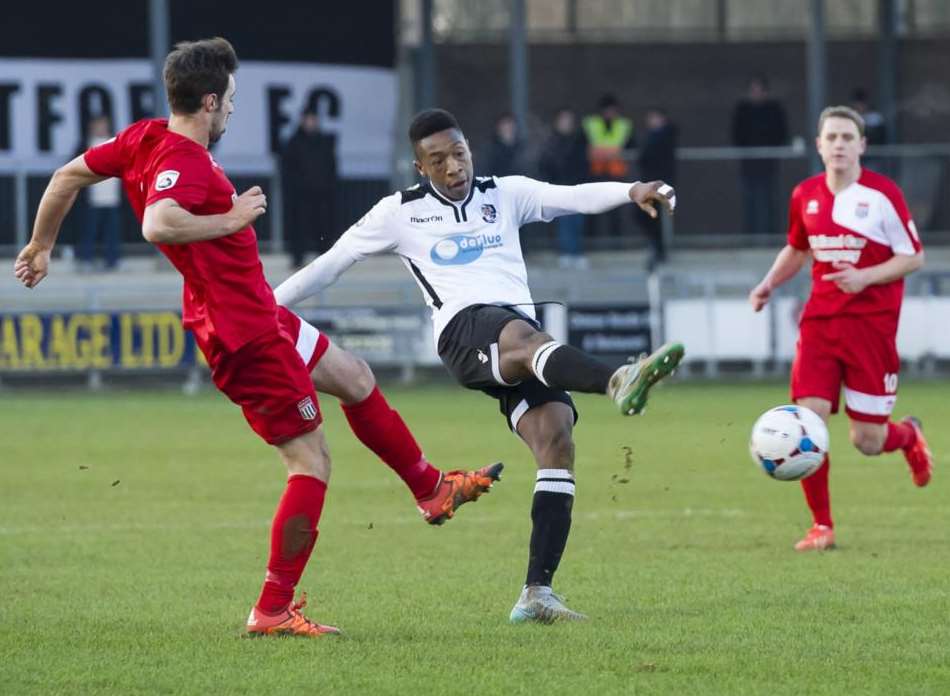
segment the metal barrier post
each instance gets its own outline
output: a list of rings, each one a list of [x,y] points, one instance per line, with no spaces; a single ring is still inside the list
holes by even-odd
[[[271,251],[277,253],[282,253],[284,249],[284,218],[282,181],[280,163],[275,161],[272,170],[270,192],[270,202],[268,206],[268,211],[271,215]]]
[[[15,184],[15,239],[17,248],[20,249],[27,244],[28,230],[28,195],[27,176],[26,169],[22,167],[18,167],[15,172],[14,178]]]

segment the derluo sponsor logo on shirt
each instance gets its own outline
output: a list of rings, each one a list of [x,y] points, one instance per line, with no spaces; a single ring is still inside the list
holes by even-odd
[[[503,246],[502,234],[481,234],[479,235],[454,235],[443,239],[434,244],[429,255],[433,262],[439,265],[462,265],[470,263],[478,259],[485,249]]]

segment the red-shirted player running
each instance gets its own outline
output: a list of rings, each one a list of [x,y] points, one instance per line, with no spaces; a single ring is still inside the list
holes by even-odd
[[[366,363],[330,343],[325,335],[276,302],[264,276],[252,222],[266,211],[266,198],[256,186],[239,196],[207,148],[221,137],[233,108],[237,56],[226,39],[179,43],[165,61],[164,76],[172,117],[167,121],[156,119],[137,122],[103,145],[93,148],[55,172],[39,205],[32,239],[15,260],[15,276],[31,289],[46,276],[52,250],[62,222],[81,189],[109,177],[120,177],[146,239],[160,249],[183,276],[183,321],[207,359],[215,385],[242,408],[249,425],[269,444],[276,446],[290,474],[272,524],[270,554],[263,590],[248,619],[248,633],[318,636],[339,631],[307,620],[300,612],[305,602],[293,603],[293,595],[316,540],[330,469],[315,389],[338,396],[355,435],[389,465],[409,487],[425,520],[436,525],[446,521],[458,507],[486,492],[501,471],[500,463],[474,472],[440,472],[427,461],[398,413],[386,403]]]
[[[849,107],[829,107],[819,116],[817,145],[826,173],[803,180],[791,195],[787,245],[781,250],[765,278],[750,293],[749,300],[756,312],[766,305],[773,290],[794,276],[812,254],[813,288],[800,321],[800,334],[791,376],[791,395],[795,402],[809,408],[825,419],[838,411],[840,389],[843,383],[852,444],[866,456],[902,449],[916,486],[926,486],[931,477],[932,459],[918,419],[908,416],[898,423],[889,420],[896,400],[899,366],[896,337],[903,292],[903,277],[920,268],[925,256],[901,190],[890,178],[861,168],[860,159],[866,147],[864,122],[860,115]],[[816,473],[801,482],[815,522],[804,538],[795,545],[797,551],[820,550],[835,546],[828,485],[828,456]]]

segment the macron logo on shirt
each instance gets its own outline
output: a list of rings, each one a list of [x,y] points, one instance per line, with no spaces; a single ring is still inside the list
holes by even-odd
[[[174,186],[180,176],[180,172],[173,170],[166,170],[159,173],[156,178],[155,189],[158,191],[164,191]]]

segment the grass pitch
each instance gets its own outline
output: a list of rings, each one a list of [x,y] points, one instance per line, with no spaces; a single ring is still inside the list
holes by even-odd
[[[950,436],[945,425],[950,384],[903,384],[897,412],[920,415],[938,460],[934,480],[928,489],[915,489],[900,455],[864,459],[847,444],[846,421],[838,416],[832,426],[832,491],[840,550],[799,556],[790,549],[810,522],[797,484],[773,482],[755,470],[746,451],[747,432],[760,412],[787,399],[784,386],[663,385],[643,417],[621,419],[604,399],[579,396],[578,487],[573,532],[555,585],[574,608],[592,615],[590,623],[544,627],[506,624],[525,571],[534,470],[527,449],[508,432],[491,399],[453,387],[387,391],[434,461],[445,468],[472,468],[500,458],[507,470],[494,491],[440,529],[424,526],[402,484],[353,438],[333,400],[323,399],[335,469],[315,554],[300,587],[309,591],[313,618],[344,627],[346,640],[242,640],[243,623],[263,576],[269,520],[285,478],[274,453],[250,433],[237,409],[215,394],[3,394],[0,410],[0,692],[12,694],[411,693],[516,694],[945,694],[950,692],[950,594],[947,583],[950,552]]]

